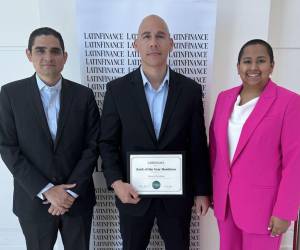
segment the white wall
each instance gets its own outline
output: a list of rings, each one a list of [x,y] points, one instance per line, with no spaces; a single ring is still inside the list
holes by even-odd
[[[209,113],[212,115],[213,110],[217,93],[218,93],[222,90],[227,89],[240,83],[240,80],[237,73],[236,65],[238,52],[242,44],[254,37],[264,39],[268,39],[270,5],[271,7],[271,0],[266,0],[262,1],[258,0],[252,0],[250,5],[248,0],[218,0],[218,7],[216,29],[215,51],[214,57],[213,84],[216,88],[216,91],[211,92],[210,100],[212,100],[209,107]]]
[[[273,79],[283,85],[300,93],[300,86],[296,75],[300,70],[300,64],[297,59],[300,58],[300,0],[287,0],[283,1],[277,0],[252,0],[250,4],[249,0],[219,0],[217,16],[216,39],[214,61],[213,84],[216,90],[210,93],[210,100],[207,111],[210,117],[216,96],[219,91],[236,85],[239,81],[236,68],[237,53],[242,44],[248,40],[254,38],[268,39],[275,48],[276,67],[273,75]],[[58,30],[62,33],[69,56],[64,72],[64,77],[80,82],[80,70],[78,44],[76,33],[76,23],[75,0],[66,0],[62,1],[54,0],[50,1],[44,0],[9,0],[0,0],[0,67],[1,71],[0,78],[0,86],[7,82],[29,76],[34,72],[31,66],[25,59],[25,50],[29,33],[34,29],[40,26],[50,26]],[[25,243],[17,219],[11,212],[12,204],[12,176],[0,160],[0,250],[18,250],[25,249]],[[210,212],[209,216],[202,219],[201,232],[201,242],[203,250],[216,250],[218,246],[218,235],[214,218]],[[282,249],[291,250],[291,232],[283,243]],[[60,242],[56,249],[62,249]]]
[[[300,55],[300,31],[299,27],[300,21],[300,0],[287,0],[283,1],[279,0],[272,0],[270,21],[269,38],[270,43],[274,46],[275,68],[272,78],[279,84],[300,94],[299,74],[300,70],[300,65],[299,61]],[[291,249],[293,227],[291,226],[289,231],[283,241],[281,250],[287,250]]]
[[[1,0],[0,5],[0,71],[0,86],[6,82],[22,78],[33,73],[31,65],[27,61],[25,57],[25,48],[27,41],[28,34],[32,31],[32,29],[39,26],[38,0],[18,1],[9,1]],[[12,200],[13,184],[11,175],[2,162],[0,162],[0,229],[0,249],[18,250],[25,249],[23,238],[17,219],[12,213]]]
[[[272,13],[270,20],[269,40],[273,44],[275,56],[275,71],[273,75],[273,78],[278,81],[281,85],[300,93],[299,75],[300,69],[300,65],[299,61],[300,55],[300,4],[300,0],[287,0],[283,1],[279,0],[273,0],[271,9]]]

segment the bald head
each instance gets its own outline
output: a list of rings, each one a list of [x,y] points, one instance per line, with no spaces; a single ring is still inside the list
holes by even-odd
[[[169,54],[172,50],[173,46],[173,41],[170,37],[169,31],[166,22],[160,17],[156,15],[151,15],[144,18],[139,26],[138,35],[134,43],[135,48],[139,53],[141,58],[141,62],[144,72],[150,69],[157,69],[162,71],[166,71],[167,59]]]
[[[170,36],[168,27],[166,23],[160,16],[156,15],[149,15],[144,18],[140,24],[138,31],[138,35],[141,35],[145,30],[145,28],[150,27],[160,27],[161,31],[166,33]]]

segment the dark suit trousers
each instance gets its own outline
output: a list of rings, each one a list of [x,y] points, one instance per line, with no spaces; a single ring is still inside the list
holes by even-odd
[[[156,217],[159,231],[161,236],[164,241],[166,250],[189,250],[189,244],[190,239],[189,235],[190,229],[191,212],[180,217],[172,217],[168,215],[163,204],[162,200],[157,198],[158,199],[153,199],[149,208],[145,214],[141,216],[134,216],[123,213],[120,212],[120,229],[123,242],[123,250],[142,250],[146,249],[150,241],[151,231]]]
[[[29,220],[19,219],[22,230],[25,237],[26,241],[27,250],[53,250],[57,237],[58,231],[60,231],[64,247],[65,250],[89,250],[89,243],[91,227],[92,217],[92,211],[80,216],[70,216],[66,214],[62,216],[53,216],[49,215],[46,219]]]

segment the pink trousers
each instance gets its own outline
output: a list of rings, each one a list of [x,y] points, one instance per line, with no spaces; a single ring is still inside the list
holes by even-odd
[[[281,236],[277,237],[271,237],[270,235],[254,234],[248,233],[238,228],[233,219],[230,206],[228,201],[227,215],[224,221],[218,221],[218,225],[220,234],[220,250],[279,250],[282,237]]]

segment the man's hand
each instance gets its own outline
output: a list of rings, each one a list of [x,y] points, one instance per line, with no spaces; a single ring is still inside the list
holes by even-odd
[[[208,206],[212,209],[214,209],[214,203],[213,196],[208,197],[210,198],[210,206]]]
[[[62,207],[57,207],[53,205],[50,205],[49,209],[48,210],[49,213],[54,216],[58,216],[62,215],[67,212],[69,211],[69,210]]]
[[[51,188],[42,194],[46,197],[46,198],[48,202],[49,202],[55,207],[66,209],[68,209],[71,207],[75,200],[74,196],[73,198],[69,193],[66,192],[67,189],[75,188],[76,184],[61,184],[63,185],[58,185]]]
[[[271,234],[271,237],[275,237],[280,235],[286,232],[290,225],[290,221],[280,219],[280,218],[273,216],[272,216],[269,223],[268,228]]]
[[[122,202],[123,203],[136,204],[140,201],[140,197],[139,199],[138,194],[131,185],[120,180],[116,180],[118,181],[112,182],[114,183],[110,186],[114,189],[115,193],[117,196]]]
[[[196,209],[196,213],[198,216],[202,216],[206,215],[207,212],[210,205],[210,200],[208,196],[196,196],[194,199],[194,201]]]

